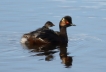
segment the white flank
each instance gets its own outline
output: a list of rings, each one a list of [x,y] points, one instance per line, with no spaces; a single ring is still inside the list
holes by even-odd
[[[26,38],[22,38],[21,41],[21,43],[24,43],[28,40]]]

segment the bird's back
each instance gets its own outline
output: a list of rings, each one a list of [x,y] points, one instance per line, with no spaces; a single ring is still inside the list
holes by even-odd
[[[59,41],[59,37],[53,30],[49,29],[48,30],[44,30],[35,38],[41,38],[43,40],[54,44],[58,42]]]

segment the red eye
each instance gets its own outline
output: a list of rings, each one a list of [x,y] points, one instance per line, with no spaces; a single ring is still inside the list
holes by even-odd
[[[66,24],[69,24],[68,20],[67,22],[66,20]]]

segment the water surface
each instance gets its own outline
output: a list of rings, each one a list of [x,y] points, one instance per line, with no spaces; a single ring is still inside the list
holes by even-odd
[[[17,72],[21,71],[30,72],[36,72],[34,71],[41,72],[61,72],[59,71],[64,72],[70,71],[75,72],[105,72],[106,70],[106,44],[106,1],[104,0],[47,0],[43,1],[39,0],[30,0],[32,1],[26,0],[16,0],[18,1],[12,0],[4,0],[0,1],[0,50],[0,72]],[[59,30],[58,25],[59,22],[61,18],[66,15],[70,15],[73,19],[73,23],[77,25],[76,27],[72,27],[68,28],[69,43],[68,44],[67,50],[69,54],[68,56],[72,56],[73,62],[72,60],[72,64],[73,65],[68,68],[67,69],[63,63],[62,65],[62,60],[60,59],[58,49],[53,50],[58,52],[53,54],[54,58],[53,60],[49,61],[45,61],[45,55],[41,56],[32,56],[38,53],[34,52],[30,52],[29,50],[23,48],[20,43],[20,39],[23,34],[29,32],[38,28],[39,27],[43,26],[45,22],[49,20],[53,22],[56,26],[51,29],[58,30]]]

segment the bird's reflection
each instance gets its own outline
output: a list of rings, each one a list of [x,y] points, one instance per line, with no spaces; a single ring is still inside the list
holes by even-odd
[[[58,52],[60,51],[55,49],[59,48],[55,45],[49,44],[38,45],[34,45],[30,44],[32,45],[26,44],[21,44],[23,47],[27,49],[31,52],[36,52],[37,54],[31,56],[45,56],[45,61],[52,61],[54,58],[53,54]]]
[[[54,57],[53,55],[58,52],[59,52],[59,56],[62,61],[62,63],[66,66],[64,67],[68,68],[72,66],[72,62],[73,60],[71,56],[68,56],[67,49],[67,44],[61,44],[58,46],[50,44],[40,45],[32,45],[22,44],[23,47],[27,49],[31,52],[35,52],[38,53],[32,56],[45,56],[45,61],[51,61],[55,58]]]
[[[65,64],[66,68],[70,68],[68,67],[72,66],[72,60],[73,62],[72,56],[68,56],[67,49],[67,44],[61,44],[59,50],[60,48],[60,54],[59,52],[60,59],[61,59],[63,64]]]

